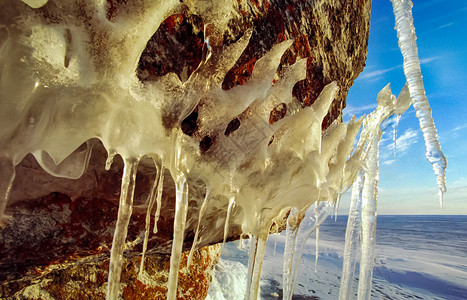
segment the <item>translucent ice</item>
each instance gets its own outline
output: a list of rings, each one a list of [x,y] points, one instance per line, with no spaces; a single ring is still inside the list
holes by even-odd
[[[404,60],[403,66],[405,75],[407,79],[407,84],[413,106],[416,112],[425,141],[426,149],[426,156],[428,160],[432,165],[436,176],[439,188],[439,196],[441,207],[443,204],[443,195],[446,191],[445,171],[447,162],[441,150],[432,114],[425,91],[422,78],[416,42],[415,28],[413,24],[412,9],[412,1],[408,0],[392,0],[397,33],[399,40],[399,44]]]
[[[187,222],[188,202],[193,200],[201,206],[198,217],[190,262],[195,248],[210,240],[201,236],[200,223],[208,212],[221,209],[219,232],[206,234],[230,236],[232,227],[251,237],[247,298],[256,298],[266,240],[274,220],[281,220],[289,214],[284,271],[284,296],[292,296],[305,240],[324,218],[340,194],[351,186],[360,171],[365,173],[362,205],[364,233],[363,248],[369,247],[361,269],[362,282],[369,285],[373,250],[377,173],[377,147],[381,122],[392,114],[400,115],[406,108],[409,93],[427,142],[427,157],[433,163],[441,193],[445,191],[444,182],[445,159],[440,152],[421,80],[411,24],[411,14],[400,0],[393,0],[408,84],[397,101],[387,86],[378,95],[378,109],[364,119],[352,120],[347,124],[335,120],[323,133],[321,125],[339,89],[336,81],[326,85],[312,106],[304,107],[292,96],[293,85],[306,77],[306,59],[299,59],[292,66],[284,67],[278,79],[276,72],[283,55],[294,41],[288,40],[274,46],[257,61],[248,82],[226,91],[220,87],[225,75],[236,62],[250,41],[253,32],[247,29],[239,40],[229,45],[213,45],[214,38],[222,35],[238,1],[224,0],[211,5],[206,1],[177,1],[130,1],[110,22],[106,17],[105,1],[64,1],[26,0],[0,2],[0,222],[8,222],[5,212],[15,174],[15,167],[31,152],[43,169],[55,176],[77,179],[86,168],[94,140],[98,139],[108,151],[107,170],[117,154],[125,161],[117,223],[112,246],[107,299],[117,299],[128,225],[131,216],[137,166],[142,156],[152,157],[159,171],[148,200],[147,216],[156,208],[154,218],[154,233],[161,213],[164,176],[171,177],[176,189],[174,230],[167,299],[176,299],[181,254]],[[142,51],[163,20],[182,8],[200,16],[203,21],[207,53],[197,68],[184,83],[172,72],[151,83],[140,83],[135,71]],[[209,149],[201,152],[198,139],[183,134],[180,123],[197,107],[200,136],[217,137]],[[281,120],[269,125],[270,113],[278,104],[291,108]],[[189,193],[193,183],[191,176],[200,178],[206,193]],[[241,114],[241,124],[233,133],[225,134],[227,125]],[[149,234],[150,221],[147,217],[141,273]],[[354,140],[363,124],[359,142],[353,150]],[[50,16],[61,16],[58,21]],[[356,222],[349,225],[355,230]]]
[[[125,165],[121,188],[119,209],[117,222],[112,245],[109,270],[109,276],[107,292],[107,299],[115,299],[117,298],[120,286],[120,279],[123,260],[123,252],[128,230],[128,226],[132,212],[133,206],[133,199],[135,187],[137,167],[139,162],[139,159],[128,158],[130,159],[125,159]]]
[[[284,253],[284,271],[283,275],[284,281],[284,285],[283,290],[284,294],[283,299],[292,299],[293,293],[296,283],[302,255],[307,239],[316,228],[324,221],[331,211],[332,206],[330,202],[326,201],[318,204],[316,202],[301,222],[299,226],[287,240],[290,246],[286,245],[286,250]]]
[[[353,185],[352,190],[351,199],[346,230],[342,272],[340,289],[339,294],[339,299],[342,300],[350,299],[350,294],[352,290],[352,285],[355,271],[356,257],[358,247],[360,227],[362,194],[363,184],[363,173],[359,172],[357,179]]]
[[[184,239],[184,235],[188,205],[188,188],[186,178],[180,174],[179,178],[176,182],[176,207],[174,225],[174,233],[171,257],[170,260],[170,270],[168,284],[168,288],[167,299],[171,300],[176,299],[176,294],[178,283],[178,279],[182,248]]]

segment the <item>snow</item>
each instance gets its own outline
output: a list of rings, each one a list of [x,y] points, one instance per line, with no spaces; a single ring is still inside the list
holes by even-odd
[[[376,254],[371,299],[453,299],[457,300],[464,299],[467,292],[467,286],[465,280],[467,276],[467,258],[461,253],[466,250],[465,245],[457,244],[454,249],[448,250],[441,245],[432,245],[430,240],[408,229],[403,232],[404,241],[392,240],[384,234],[381,238],[386,243],[378,243],[376,247]],[[309,239],[306,244],[304,254],[301,260],[301,266],[294,295],[304,297],[319,297],[319,299],[338,299],[341,285],[340,281],[344,254],[343,244],[344,240],[345,220],[337,223],[329,217],[320,227],[325,229],[320,235],[319,262],[317,268],[317,272],[313,272],[316,248],[313,240]],[[244,291],[246,280],[247,249],[240,250],[234,242],[226,244],[220,260],[221,267],[216,269],[213,275],[214,285],[210,287],[208,299],[243,299],[243,294],[236,289]],[[285,233],[278,235],[277,252],[274,256],[274,240],[269,241],[266,246],[266,251],[261,278],[261,299],[274,299],[276,294],[282,297],[283,291],[281,263],[286,240]],[[417,220],[407,216],[397,217],[398,223],[415,224]],[[435,216],[433,220],[425,226],[428,230],[425,235],[429,237],[429,228],[437,228],[439,223]],[[354,284],[350,291],[348,299],[356,297],[357,289],[355,284],[359,282],[354,279]],[[450,227],[463,226],[455,221],[450,221],[446,218],[445,224]],[[417,249],[407,249],[408,242],[421,246]],[[219,297],[219,288],[228,285],[230,288],[222,290],[222,297]],[[388,217],[382,216],[380,222],[384,224]],[[359,259],[356,259],[356,269],[359,270]],[[232,268],[223,268],[226,264]],[[339,218],[346,219],[345,215]]]

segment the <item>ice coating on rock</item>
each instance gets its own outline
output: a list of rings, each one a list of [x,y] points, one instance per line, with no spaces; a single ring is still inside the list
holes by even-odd
[[[441,207],[443,204],[443,195],[446,191],[445,171],[447,162],[445,157],[441,150],[435,125],[432,117],[432,113],[426,95],[422,78],[416,42],[415,28],[413,24],[412,9],[412,1],[408,0],[391,0],[393,4],[393,8],[395,17],[395,26],[399,40],[399,44],[404,60],[403,65],[405,75],[407,79],[407,84],[413,106],[415,110],[425,141],[427,159],[432,165],[436,176],[439,189],[439,196]]]
[[[41,8],[48,13],[43,16],[19,1],[1,2],[0,7],[0,28],[6,32],[6,38],[0,41],[0,220],[6,221],[5,209],[14,176],[14,167],[29,153],[33,153],[42,167],[52,175],[70,178],[78,178],[86,166],[92,147],[92,140],[99,139],[109,153],[106,169],[110,168],[115,155],[120,155],[125,163],[120,200],[119,215],[112,245],[107,299],[118,299],[120,273],[128,223],[131,213],[136,172],[139,159],[146,155],[154,159],[159,168],[157,189],[148,202],[150,213],[155,200],[154,233],[160,216],[165,167],[176,184],[176,204],[173,242],[167,299],[175,299],[189,200],[197,196],[189,194],[190,175],[199,176],[208,190],[199,202],[225,207],[224,238],[234,225],[251,238],[247,298],[256,298],[265,246],[272,220],[284,216],[293,207],[289,218],[295,218],[293,227],[288,228],[284,269],[284,295],[292,296],[305,239],[324,216],[321,208],[327,212],[341,193],[351,186],[360,170],[368,167],[364,161],[373,154],[370,145],[379,129],[380,121],[399,109],[388,87],[378,95],[379,107],[367,118],[345,124],[336,121],[323,132],[321,125],[338,90],[337,82],[327,84],[312,106],[293,110],[273,125],[268,122],[270,111],[281,102],[288,107],[302,107],[292,95],[293,85],[306,77],[306,58],[282,70],[282,77],[274,78],[283,53],[294,43],[290,39],[276,45],[256,62],[250,80],[245,84],[224,92],[221,87],[224,76],[244,51],[252,34],[250,29],[236,42],[227,46],[211,43],[217,35],[221,35],[237,1],[220,1],[209,7],[208,2],[186,1],[188,9],[201,16],[205,25],[206,56],[199,66],[184,83],[172,72],[151,83],[141,83],[136,76],[136,64],[147,42],[165,18],[181,8],[179,1],[133,1],[111,21],[106,18],[105,1],[72,1],[60,2],[51,0]],[[199,132],[204,135],[217,137],[216,143],[202,154],[198,141],[182,133],[181,123],[197,105],[199,116]],[[224,134],[229,121],[244,113],[241,126],[229,135]],[[310,206],[319,208],[319,212],[312,217],[306,216],[299,229],[300,220]],[[353,142],[363,122],[364,127],[356,150],[352,150]],[[46,1],[24,1],[32,7]],[[48,19],[47,15],[61,17],[60,22]],[[145,246],[150,221],[146,220]],[[193,250],[200,233],[197,227]],[[78,6],[82,19],[75,16]],[[203,206],[198,216],[202,220]]]

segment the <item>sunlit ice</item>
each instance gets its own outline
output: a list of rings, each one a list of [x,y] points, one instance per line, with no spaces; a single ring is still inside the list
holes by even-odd
[[[11,187],[15,179],[15,167],[31,153],[44,170],[53,176],[76,179],[85,171],[95,143],[101,143],[108,153],[106,168],[110,170],[115,156],[120,156],[124,163],[118,215],[110,257],[107,299],[118,299],[121,271],[129,221],[132,214],[138,164],[149,164],[157,172],[147,203],[145,246],[150,233],[150,223],[153,218],[156,227],[160,212],[165,176],[170,178],[175,195],[175,218],[167,298],[175,300],[181,255],[190,201],[194,201],[199,208],[198,224],[192,249],[215,241],[214,236],[222,235],[224,242],[234,228],[250,239],[250,255],[245,299],[256,299],[265,245],[270,231],[280,220],[287,219],[287,237],[284,255],[284,299],[292,297],[301,254],[306,239],[338,204],[340,195],[352,186],[351,210],[346,234],[345,255],[340,298],[348,299],[351,270],[356,252],[356,232],[361,225],[362,235],[358,294],[360,299],[369,299],[374,254],[378,169],[378,149],[382,131],[394,124],[411,104],[415,107],[426,143],[427,156],[437,176],[441,200],[446,189],[444,176],[446,161],[441,151],[422,82],[411,16],[411,4],[406,1],[394,0],[394,11],[407,84],[396,98],[388,85],[378,95],[375,111],[359,119],[354,118],[347,124],[336,120],[323,131],[322,123],[339,88],[336,82],[328,84],[311,106],[303,107],[292,95],[293,85],[305,77],[306,59],[299,60],[275,77],[282,55],[294,41],[288,40],[276,45],[255,63],[251,78],[245,84],[226,91],[222,89],[222,81],[243,52],[253,34],[247,30],[237,42],[224,46],[210,44],[210,39],[225,32],[229,15],[236,1],[211,6],[203,2],[189,1],[187,5],[212,27],[205,26],[205,56],[198,67],[184,82],[172,72],[151,83],[141,83],[136,74],[137,63],[147,42],[163,21],[181,7],[179,1],[136,3],[144,7],[110,22],[106,16],[105,1],[93,1],[84,5],[77,2],[29,1],[2,4],[2,16],[0,48],[0,97],[1,101],[0,156],[0,215],[2,226],[7,226],[10,218],[7,208]],[[198,106],[198,131],[205,137],[216,137],[216,143],[201,144],[181,130],[183,122],[194,110]],[[210,231],[199,234],[199,225],[212,210],[223,213]],[[282,104],[288,108],[283,118],[270,123],[271,110]],[[35,13],[39,7],[46,7],[49,15],[61,15],[56,19]],[[232,126],[232,122],[241,114],[241,126]],[[142,255],[140,276],[143,276],[145,245]]]

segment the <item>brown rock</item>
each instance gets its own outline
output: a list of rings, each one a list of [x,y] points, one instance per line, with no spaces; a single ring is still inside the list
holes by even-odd
[[[108,273],[108,258],[116,220],[123,163],[117,158],[109,172],[104,170],[106,153],[101,144],[96,142],[89,167],[84,175],[78,180],[55,178],[42,170],[32,156],[28,156],[16,167],[17,173],[7,211],[14,217],[12,222],[0,232],[0,298],[17,296],[29,299],[52,297],[58,299],[104,298]],[[256,61],[275,45],[287,39],[294,39],[294,44],[286,52],[277,71],[279,77],[284,67],[293,64],[298,58],[307,58],[307,78],[294,86],[293,95],[305,105],[311,105],[326,84],[336,80],[340,88],[339,93],[323,123],[323,128],[341,116],[348,90],[364,66],[367,51],[371,0],[284,0],[258,1],[250,0],[240,6],[237,16],[230,21],[229,30],[222,36],[187,8],[167,18],[149,42],[140,59],[137,76],[143,81],[152,81],[170,72],[175,72],[183,82],[196,70],[206,52],[205,38],[209,37],[209,45],[214,48],[231,44],[239,39],[248,28],[253,28],[253,35],[245,51],[223,81],[223,88],[227,90],[248,81]],[[155,284],[142,283],[137,277],[145,225],[146,203],[151,185],[156,175],[150,161],[143,161],[138,170],[135,204],[127,239],[126,261],[122,277],[124,298],[164,298],[173,230],[174,202],[174,185],[170,176],[165,176],[163,202],[157,235],[150,235],[147,270]],[[181,268],[179,284],[179,294],[194,292],[188,298],[206,295],[209,272],[219,255],[219,246],[211,246],[199,250],[195,256],[195,262],[188,273]],[[202,152],[215,143],[215,139],[197,134],[197,109],[182,123],[183,132],[200,142]],[[184,250],[190,250],[201,204],[191,200],[184,246]],[[108,18],[113,19],[125,6],[126,0],[108,0]],[[211,239],[205,239],[200,247],[223,240],[222,228],[216,228],[217,232],[210,233]],[[276,107],[271,113],[269,122],[273,123],[281,119],[287,111],[287,107]],[[212,219],[225,218],[225,208],[208,212],[206,224],[215,223]],[[226,136],[238,128],[238,119],[233,119],[225,131]],[[230,229],[230,239],[238,238],[240,231],[236,226]],[[185,262],[188,253],[183,254]]]
[[[65,300],[84,299],[105,299],[106,295],[109,263],[109,256],[104,252],[72,262],[55,262],[33,273],[16,280],[1,281],[0,288],[2,299],[8,298],[31,299],[61,299]],[[168,271],[170,263],[170,255],[149,254],[146,257],[144,278],[138,278],[141,256],[135,256],[129,257],[123,266],[121,280],[122,298],[127,300],[138,299],[166,299]],[[177,299],[205,299],[211,279],[211,272],[219,258],[221,245],[214,245],[202,248],[194,252],[193,261],[188,270],[186,266],[188,256],[187,252],[183,254],[179,275],[179,283],[177,295]]]

